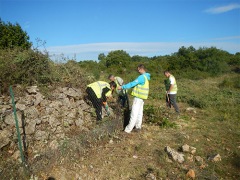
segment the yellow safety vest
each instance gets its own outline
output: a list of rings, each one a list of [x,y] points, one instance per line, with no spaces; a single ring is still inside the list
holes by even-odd
[[[173,87],[170,92],[177,92],[178,88],[177,90],[177,85],[175,77],[172,75],[169,76],[174,79],[174,82]]]
[[[107,97],[111,95],[111,89],[109,83],[102,81],[99,81],[92,83],[88,85],[87,86],[87,87],[91,87],[95,93],[97,97],[97,98],[101,98],[102,94],[102,90],[106,87],[110,89],[106,94]]]
[[[149,82],[146,76],[144,75],[145,82],[144,85],[141,85],[139,84],[135,86],[131,94],[131,95],[142,99],[146,99],[148,98],[149,90]]]

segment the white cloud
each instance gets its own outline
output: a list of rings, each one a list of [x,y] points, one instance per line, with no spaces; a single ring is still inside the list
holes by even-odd
[[[231,53],[235,53],[240,51],[240,43],[220,42],[201,42],[197,43],[179,42],[144,42],[140,43],[130,42],[116,42],[112,43],[103,43],[81,44],[77,45],[63,46],[47,47],[46,49],[53,58],[58,56],[62,54],[66,57],[72,58],[76,56],[78,61],[83,60],[98,60],[98,55],[103,52],[106,56],[110,51],[119,50],[123,50],[130,54],[131,56],[136,55],[152,57],[153,56],[167,55],[171,55],[172,53],[177,52],[179,48],[183,46],[187,47],[192,46],[197,49],[201,47],[215,47],[219,49],[225,50]]]
[[[218,14],[230,11],[235,9],[239,9],[240,8],[240,4],[228,4],[230,5],[216,7],[205,10],[205,12],[213,14]]]

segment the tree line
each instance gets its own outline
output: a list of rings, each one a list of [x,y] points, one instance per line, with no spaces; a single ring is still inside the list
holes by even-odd
[[[114,72],[117,74],[128,74],[131,79],[132,70],[134,70],[137,64],[142,63],[146,64],[146,65],[153,75],[163,72],[164,70],[168,70],[172,71],[180,77],[193,79],[204,78],[210,76],[214,76],[233,71],[239,73],[240,71],[240,51],[235,54],[230,54],[229,52],[212,47],[209,48],[203,47],[196,49],[192,46],[188,47],[181,46],[178,51],[170,55],[149,57],[136,55],[130,56],[125,50],[117,50],[109,52],[107,55],[100,53],[98,57],[98,61],[88,60],[76,62],[76,60],[68,59],[63,63],[57,63],[51,60],[51,59],[47,52],[40,51],[36,48],[34,48],[27,33],[21,27],[18,23],[14,24],[9,22],[5,23],[0,18],[0,79],[1,87],[0,91],[4,92],[7,91],[9,85],[18,84],[29,85],[38,84],[43,85],[64,83],[75,84],[79,81],[75,78],[86,78],[86,84],[91,75],[96,81],[100,76],[101,72],[104,71],[107,73]]]

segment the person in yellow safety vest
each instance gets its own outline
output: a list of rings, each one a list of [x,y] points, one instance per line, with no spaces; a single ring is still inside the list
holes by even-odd
[[[177,85],[175,77],[168,71],[164,71],[164,75],[169,79],[170,83],[169,89],[167,90],[166,91],[167,94],[170,102],[170,106],[171,104],[174,108],[177,114],[179,114],[180,113],[179,108],[176,102],[177,89]]]
[[[126,95],[126,91],[122,90],[118,90],[118,87],[123,85],[124,83],[123,79],[117,76],[115,77],[114,75],[110,74],[108,77],[109,80],[115,82],[117,86],[116,91],[116,92],[118,95],[118,100],[123,108],[124,106],[125,108],[126,99],[127,99]]]
[[[143,64],[139,64],[141,65],[138,65],[137,69],[140,74],[137,79],[122,86],[118,87],[119,90],[123,89],[128,89],[134,87],[131,95],[134,96],[132,107],[129,124],[125,127],[124,132],[129,133],[133,130],[134,126],[136,129],[136,131],[140,131],[142,126],[142,125],[143,112],[144,100],[148,98],[149,90],[149,86],[150,74],[146,72],[145,66]]]
[[[98,81],[87,85],[86,93],[87,92],[89,100],[91,101],[95,109],[97,117],[97,121],[103,120],[102,119],[102,107],[103,105],[106,110],[108,115],[110,114],[108,107],[107,100],[108,97],[111,97],[113,92],[116,88],[116,83],[114,82],[107,83],[107,82],[102,81]]]

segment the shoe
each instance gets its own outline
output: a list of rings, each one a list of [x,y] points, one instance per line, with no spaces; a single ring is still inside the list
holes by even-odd
[[[128,136],[132,133],[131,132],[129,133],[123,130],[121,134],[123,134],[124,136]]]

